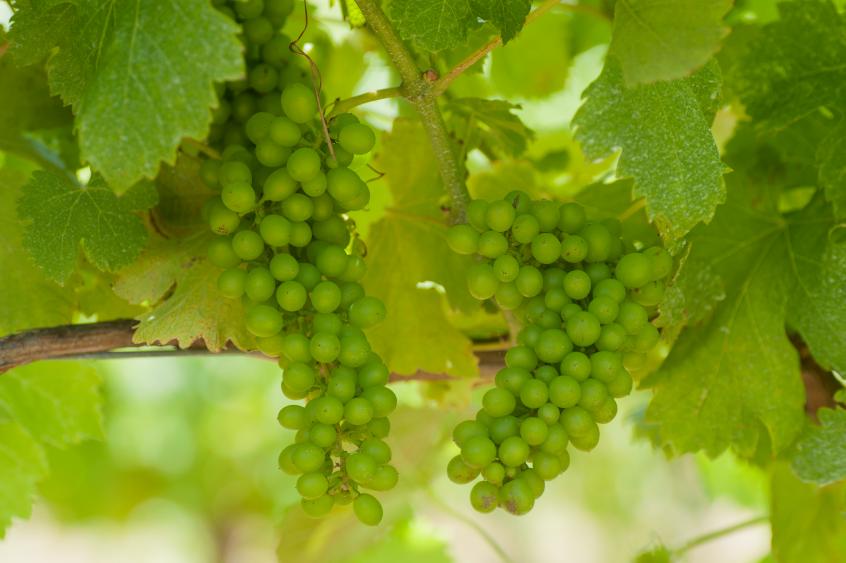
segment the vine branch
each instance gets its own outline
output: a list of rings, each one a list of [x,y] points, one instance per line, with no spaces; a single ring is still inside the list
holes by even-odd
[[[37,361],[56,359],[127,359],[145,357],[174,357],[212,355],[238,355],[271,361],[276,359],[257,352],[248,352],[229,347],[219,352],[212,352],[200,343],[179,350],[173,342],[162,346],[137,346],[132,338],[137,321],[131,319],[34,329],[0,338],[0,374],[13,368]],[[481,384],[493,378],[496,372],[504,366],[504,350],[481,350],[477,352],[480,376],[477,382]],[[392,382],[411,381],[446,381],[462,379],[449,374],[418,371],[409,375],[392,373],[390,378]]]
[[[367,92],[348,98],[335,100],[329,113],[329,118],[350,110],[360,105],[384,99],[399,97],[403,95],[401,87],[391,87]]]

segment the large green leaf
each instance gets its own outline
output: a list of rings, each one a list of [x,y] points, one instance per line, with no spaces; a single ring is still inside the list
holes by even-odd
[[[102,270],[113,271],[133,261],[139,254],[147,238],[147,233],[143,223],[133,212],[150,208],[157,202],[156,192],[148,182],[139,183],[122,197],[116,197],[100,177],[95,176],[87,186],[79,186],[67,178],[38,170],[23,189],[18,211],[20,217],[28,223],[24,235],[24,243],[38,265],[55,281],[63,284],[75,269],[80,244],[91,262]]]
[[[616,3],[613,34],[610,50],[619,59],[626,84],[630,85],[682,78],[705,64],[718,49],[721,40],[729,30],[721,24],[722,17],[732,5],[732,0],[677,0],[670,2],[663,0],[620,0]]]
[[[791,312],[835,309],[824,291],[819,291],[808,279],[840,288],[846,286],[846,270],[826,263],[822,257],[835,246],[826,236],[833,223],[828,206],[817,200],[800,212],[783,218],[768,203],[767,192],[753,191],[746,179],[735,173],[728,203],[719,209],[712,224],[695,229],[689,237],[691,249],[676,285],[694,306],[689,319],[697,325],[686,328],[661,369],[659,384],[646,416],[660,426],[663,439],[678,452],[701,450],[715,456],[730,446],[746,457],[772,450],[779,453],[787,448],[802,430],[804,418],[804,391],[799,372],[797,353],[785,334],[785,322]],[[846,315],[841,311],[797,323],[797,328],[812,349],[831,345],[846,334]],[[720,303],[703,303],[699,295],[704,290],[712,294],[715,277],[720,282],[724,297]],[[821,327],[835,332],[828,336]]]
[[[525,152],[528,142],[533,139],[534,134],[513,111],[521,107],[502,100],[488,100],[480,98],[459,98],[448,103],[444,108],[449,117],[448,123],[455,135],[463,142],[462,149],[465,153],[477,148],[494,159],[520,156]]]
[[[4,537],[5,531],[13,517],[29,518],[36,483],[47,474],[48,466],[43,451],[30,435],[14,422],[0,418],[0,538]]]
[[[602,158],[621,148],[622,152],[617,168],[618,176],[634,178],[633,195],[646,198],[648,213],[666,239],[674,240],[683,236],[698,223],[710,221],[716,207],[724,201],[725,193],[722,177],[723,165],[709,126],[719,99],[720,77],[716,63],[711,63],[689,78],[631,87],[625,87],[619,63],[615,57],[608,56],[602,75],[584,92],[585,100],[573,120],[577,128],[576,137],[589,157]]]
[[[22,64],[38,63],[49,54],[48,69],[51,88],[73,107],[83,159],[91,163],[117,192],[125,191],[142,178],[155,176],[161,161],[173,162],[181,139],[185,137],[204,138],[211,120],[210,108],[216,101],[212,82],[238,78],[243,72],[241,46],[236,37],[237,26],[204,0],[151,0],[133,3],[108,0],[31,0],[17,3],[10,38],[14,55]]]
[[[798,442],[796,451],[792,457],[792,466],[796,473],[802,480],[824,485],[846,479],[846,410],[840,408],[834,409],[823,408],[817,412],[820,426],[809,426],[805,433]]]
[[[241,301],[222,298],[215,282],[221,270],[206,260],[205,251],[209,236],[196,236],[189,239],[154,240],[135,262],[120,272],[115,287],[115,293],[133,303],[146,303],[153,306],[152,310],[141,315],[133,337],[135,342],[149,344],[174,342],[184,348],[201,340],[209,350],[219,351],[230,342],[240,349],[255,349],[255,341],[244,325],[244,310]]]
[[[846,549],[846,519],[843,515],[846,508],[846,487],[842,484],[823,488],[800,482],[786,465],[778,465],[773,473],[771,488],[772,549],[775,560],[781,563],[831,563],[842,560]]]
[[[472,308],[474,303],[465,286],[464,273],[468,261],[450,250],[445,241],[446,223],[440,205],[443,192],[437,169],[429,164],[435,159],[420,123],[399,118],[394,124],[393,131],[385,136],[382,144],[384,151],[376,166],[386,174],[393,200],[384,217],[371,227],[368,238],[368,273],[364,281],[368,292],[384,300],[388,311],[385,321],[368,332],[374,349],[380,353],[393,371],[409,375],[419,369],[432,372],[466,375],[475,373],[476,369],[470,341],[447,319],[445,299],[436,287],[443,287],[454,306],[466,309]],[[415,159],[406,158],[414,153]]]
[[[28,328],[57,325],[70,322],[75,304],[75,296],[71,289],[61,287],[46,277],[43,270],[35,265],[23,244],[21,226],[17,219],[15,204],[27,177],[23,172],[4,167],[0,172],[0,263],[4,266],[0,281],[0,336]]]

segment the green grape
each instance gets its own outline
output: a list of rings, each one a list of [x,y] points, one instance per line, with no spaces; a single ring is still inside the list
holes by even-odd
[[[241,20],[245,20],[257,17],[261,15],[264,9],[264,0],[241,0],[233,3],[236,12]]]
[[[608,396],[607,387],[600,381],[594,378],[590,378],[580,383],[581,393],[578,405],[587,410],[591,411],[599,407],[605,400]]]
[[[314,93],[307,86],[297,83],[287,85],[281,95],[281,101],[283,110],[286,116],[294,122],[300,124],[305,123],[313,119],[317,113],[317,104]]]
[[[540,447],[541,451],[558,455],[565,450],[569,440],[566,430],[561,424],[550,424],[548,428],[547,438]]]
[[[604,400],[602,404],[592,410],[591,413],[595,421],[599,424],[604,424],[612,421],[616,416],[618,409],[616,401],[610,396]]]
[[[293,461],[293,455],[297,448],[298,444],[292,444],[283,449],[280,454],[278,460],[279,469],[290,475],[295,475],[301,473],[301,471]]]
[[[238,268],[230,268],[221,273],[217,281],[217,289],[226,297],[233,299],[241,297],[245,291],[247,272]]]
[[[560,410],[552,403],[547,403],[538,408],[537,413],[538,418],[548,425],[556,423],[560,417]],[[554,376],[550,381],[554,380]]]
[[[338,399],[343,403],[346,403],[354,397],[356,392],[356,376],[354,370],[343,366],[337,366],[331,373],[327,385],[327,394]]]
[[[535,378],[547,384],[557,377],[558,377],[559,373],[555,367],[547,365],[543,365],[536,370],[534,374]]]
[[[562,246],[560,241],[554,235],[547,233],[542,233],[533,239],[531,243],[531,249],[532,255],[536,260],[542,264],[552,264],[558,260],[562,253]]]
[[[378,525],[381,521],[383,516],[383,510],[381,505],[377,499],[371,495],[367,494],[361,494],[353,501],[353,506],[354,512],[359,520],[364,524],[372,526]]]
[[[328,482],[326,478],[323,474],[316,472],[302,474],[298,479],[296,486],[297,490],[303,498],[310,499],[314,499],[323,496],[326,492],[328,488]]]
[[[519,307],[523,302],[524,298],[519,291],[515,283],[502,283],[498,285],[495,294],[495,299],[500,308],[504,310],[513,310]]]
[[[341,130],[348,125],[359,123],[359,119],[354,114],[346,112],[348,113],[342,113],[331,118],[329,125],[329,131],[332,136],[337,137]]]
[[[399,477],[397,470],[393,466],[387,465],[382,465],[377,467],[372,478],[367,482],[366,486],[371,489],[381,491],[386,491],[395,487],[398,481]]]
[[[298,248],[302,248],[308,245],[312,238],[312,231],[307,222],[293,222],[291,228],[290,245]]]
[[[314,385],[317,377],[314,369],[308,364],[300,362],[293,362],[283,372],[283,383],[289,388],[295,391],[307,391]]]
[[[303,334],[292,333],[284,336],[282,348],[283,355],[289,360],[293,362],[310,362],[312,358],[309,351],[310,343],[308,339]]]
[[[558,328],[561,324],[561,320],[559,315],[554,311],[549,310],[545,310],[536,321],[539,326],[544,329]]]
[[[486,481],[480,481],[471,489],[470,500],[474,509],[481,513],[488,513],[493,511],[498,506],[499,498],[499,488],[495,485]]]
[[[348,256],[341,246],[334,245],[325,245],[316,255],[315,264],[320,272],[328,277],[336,277],[343,273],[347,266]]]
[[[293,179],[286,169],[280,168],[269,175],[263,184],[263,198],[269,201],[283,201],[292,195],[297,192],[298,186],[297,181]]]
[[[291,153],[289,149],[276,144],[271,139],[266,139],[257,144],[255,151],[256,159],[263,165],[271,168],[275,168],[284,164],[288,159]]]
[[[335,503],[334,497],[328,495],[324,495],[320,497],[312,499],[301,499],[301,506],[304,512],[309,516],[313,518],[319,518],[323,517],[329,513],[333,507]]]
[[[566,322],[566,332],[572,343],[577,346],[586,347],[592,345],[599,337],[601,330],[600,324],[597,318],[592,314],[588,312],[578,312],[571,316]]]
[[[368,423],[374,416],[374,409],[372,404],[364,397],[356,397],[347,402],[344,408],[344,418],[353,425],[363,425]]]
[[[220,184],[224,187],[233,184],[251,184],[252,180],[252,175],[249,167],[242,162],[236,161],[225,161],[220,166],[218,175]]]
[[[340,217],[334,215],[325,220],[317,220],[313,225],[314,237],[318,240],[324,241],[337,246],[346,247],[350,240],[350,234],[345,221]]]
[[[539,294],[543,288],[543,277],[539,270],[532,266],[522,266],[514,282],[517,289],[522,296],[527,297],[533,297]]]
[[[532,376],[528,369],[514,366],[509,366],[498,371],[495,377],[495,383],[497,386],[507,390],[516,395],[519,394],[520,390],[523,386]]]
[[[493,441],[487,437],[479,435],[469,438],[464,444],[461,449],[461,455],[466,464],[475,468],[482,468],[493,462],[497,454],[497,448]]]
[[[669,276],[672,272],[673,266],[673,260],[669,253],[664,249],[660,247],[654,246],[643,251],[643,255],[651,260],[652,282]]]
[[[531,213],[532,201],[529,195],[523,191],[519,190],[514,190],[505,195],[504,200],[514,208],[517,214],[526,214]]]
[[[493,270],[498,280],[502,282],[510,282],[515,280],[520,270],[520,265],[516,258],[508,254],[504,254],[495,259],[493,266]]]
[[[612,381],[619,370],[622,369],[622,359],[620,354],[616,352],[606,351],[597,351],[591,357],[591,369],[592,377],[598,380],[606,383]]]
[[[616,319],[619,309],[618,303],[609,297],[597,296],[588,304],[588,311],[592,314],[599,320],[600,324],[608,324],[612,322]]]
[[[345,167],[339,167],[329,171],[326,175],[328,187],[327,189],[330,196],[340,203],[346,202],[355,198],[362,189],[367,190],[366,186],[358,175],[353,171]]]
[[[332,334],[322,333],[317,333],[311,338],[310,345],[310,353],[315,360],[321,363],[331,363],[337,358],[340,352],[340,343],[338,337]]]
[[[477,252],[481,255],[487,258],[494,259],[503,255],[508,251],[508,241],[501,233],[494,231],[486,231],[478,237]]]
[[[536,346],[541,334],[544,330],[539,327],[531,324],[524,327],[518,335],[517,341],[520,345],[532,348]]]
[[[271,141],[280,146],[288,148],[296,146],[299,142],[302,136],[301,130],[297,124],[285,117],[274,117],[268,127],[268,136]]]
[[[468,223],[475,229],[480,232],[487,230],[486,215],[487,209],[489,205],[487,201],[478,199],[470,201],[466,208],[466,212]]]
[[[386,310],[383,302],[377,298],[373,297],[364,297],[354,302],[349,308],[349,314],[350,322],[354,325],[361,328],[369,328],[383,321],[386,315]]]
[[[269,269],[273,277],[280,281],[289,281],[295,279],[299,271],[299,265],[296,259],[289,254],[284,253],[277,254],[270,260]]]
[[[465,462],[461,455],[458,455],[451,459],[447,466],[447,475],[450,480],[457,484],[465,484],[473,481],[479,474],[479,469],[472,467]]]
[[[233,250],[238,257],[245,261],[249,261],[254,260],[260,256],[264,250],[264,242],[259,234],[253,231],[246,230],[238,232],[233,236],[232,243]]]
[[[366,399],[372,404],[374,411],[374,418],[380,418],[385,417],[389,414],[394,411],[397,405],[397,397],[391,390],[383,386],[378,386],[365,389],[362,393],[362,397]]]
[[[563,286],[566,293],[572,300],[579,300],[583,299],[589,295],[591,287],[591,281],[588,275],[583,270],[572,270],[565,275]]]
[[[619,311],[616,322],[623,326],[627,333],[631,335],[636,335],[648,321],[648,316],[646,310],[640,305],[631,301],[625,301],[620,304]]]
[[[273,336],[281,330],[283,323],[283,319],[281,313],[273,307],[263,304],[259,304],[251,307],[246,311],[246,328],[254,335],[260,337],[268,337]]]
[[[278,68],[284,67],[289,60],[291,53],[289,49],[290,40],[287,36],[280,34],[276,34],[262,46],[262,60],[266,63]],[[281,112],[281,101],[278,96],[274,96],[280,105]]]
[[[493,418],[489,426],[490,438],[497,444],[501,444],[506,438],[519,435],[519,422],[517,418],[511,415],[495,418]]]
[[[528,513],[532,508],[534,504],[534,495],[530,486],[523,479],[515,479],[505,484],[500,488],[499,495],[499,503],[504,509],[513,514],[520,515]]]
[[[661,281],[652,281],[638,288],[632,290],[631,295],[632,299],[637,303],[645,307],[652,307],[657,305],[663,300],[665,287]]]
[[[454,429],[452,435],[453,440],[460,448],[471,438],[477,436],[488,437],[488,431],[486,426],[480,422],[473,420],[465,420],[457,425]]]
[[[626,330],[619,323],[611,323],[602,327],[600,335],[596,343],[597,350],[608,351],[613,351],[620,350],[626,342],[627,336]]]
[[[259,112],[250,117],[245,126],[245,132],[247,136],[252,142],[256,144],[268,137],[270,125],[274,118],[272,114],[265,112]]]
[[[601,297],[609,298],[618,304],[623,302],[626,296],[626,287],[616,279],[604,279],[596,284],[593,291],[594,298]]]
[[[560,207],[558,203],[547,200],[532,201],[531,208],[531,214],[538,220],[540,228],[542,232],[551,232],[557,228],[560,218]]]
[[[386,442],[376,438],[368,438],[362,442],[359,451],[368,455],[374,459],[378,465],[382,465],[387,463],[391,460],[392,454],[390,447]]]
[[[602,281],[611,277],[611,270],[607,263],[603,262],[596,262],[592,263],[585,264],[585,271],[594,286]]]
[[[273,67],[267,64],[258,64],[249,71],[248,80],[250,87],[260,94],[266,94],[273,91],[276,87],[278,83],[279,77],[278,71]],[[264,31],[256,28],[256,33],[261,33]],[[253,20],[247,23],[260,22],[260,20]],[[261,22],[256,25],[261,28]]]
[[[320,423],[315,423],[311,425],[308,433],[309,441],[322,448],[326,449],[334,445],[337,440],[337,432],[333,426]]]
[[[602,262],[608,259],[613,243],[613,238],[611,234],[605,226],[599,223],[588,223],[577,233],[587,242],[588,250],[585,260],[588,262]]]
[[[276,291],[276,301],[284,311],[294,312],[301,310],[307,301],[307,295],[306,288],[300,283],[296,281],[286,281],[279,285]]]
[[[377,463],[373,458],[366,454],[358,452],[350,455],[346,458],[345,468],[348,475],[355,481],[362,483],[368,482],[374,475],[377,467]]]
[[[328,168],[332,169],[340,167],[346,167],[350,165],[354,159],[354,155],[339,145],[334,145],[333,148],[335,155],[334,159],[331,156],[327,157],[325,161]]]
[[[586,218],[585,212],[583,207],[576,203],[563,203],[559,209],[560,215],[559,217],[558,228],[565,233],[572,234],[579,232],[584,226]]]
[[[548,426],[540,417],[528,417],[521,422],[520,431],[520,436],[525,442],[531,446],[537,446],[541,444],[546,440],[548,433]]]
[[[511,227],[511,232],[514,239],[518,242],[524,244],[530,244],[540,232],[540,226],[538,221],[533,215],[520,215],[515,218]]]
[[[562,410],[561,423],[571,440],[576,436],[582,436],[590,432],[591,427],[594,423],[592,418],[586,410],[578,406],[576,406]]]
[[[510,348],[505,355],[505,365],[511,368],[522,368],[526,370],[532,370],[537,366],[538,358],[534,350],[527,346],[520,345]]]
[[[476,253],[479,241],[479,236],[478,232],[468,225],[456,225],[450,228],[447,233],[447,240],[448,244],[453,251],[459,254],[468,255]]]
[[[652,268],[652,261],[646,256],[640,253],[635,252],[626,255],[622,257],[615,268],[614,275],[625,287],[630,289],[642,287],[651,280],[653,275]]]
[[[517,436],[512,436],[507,438],[500,444],[498,452],[500,461],[506,466],[518,467],[527,461],[530,453],[529,445],[521,438]]]
[[[389,381],[390,374],[388,368],[382,361],[378,359],[374,361],[370,361],[359,368],[357,378],[358,384],[364,389],[377,386],[386,385]]]
[[[219,189],[218,176],[221,163],[217,160],[209,159],[203,161],[200,168],[200,175],[203,180],[211,189]]]
[[[590,376],[592,367],[590,358],[582,352],[576,351],[567,354],[562,361],[560,365],[560,371],[562,375],[566,375],[571,377],[578,381],[582,381],[586,379]]]
[[[303,147],[294,151],[287,160],[286,168],[291,177],[298,182],[305,182],[313,179],[321,172],[321,163],[319,154],[313,148]]]
[[[566,321],[570,319],[574,315],[578,313],[582,312],[582,308],[576,303],[569,303],[562,308],[561,313],[561,318]]]
[[[583,451],[590,451],[598,444],[600,436],[598,425],[592,420],[585,433],[578,435],[573,435],[570,440],[572,445],[576,448]]]
[[[221,198],[225,206],[236,213],[247,213],[253,209],[255,205],[255,193],[250,185],[246,183],[229,183],[223,187],[221,194]]]
[[[579,402],[581,395],[581,387],[578,381],[574,378],[566,375],[562,375],[552,380],[549,384],[548,389],[550,402],[557,407],[563,409],[569,408],[575,406]]]
[[[565,238],[561,244],[561,258],[567,262],[574,264],[583,261],[587,257],[588,251],[588,245],[584,238],[577,235],[570,235]]]
[[[295,465],[301,473],[307,473],[319,470],[324,463],[326,455],[324,451],[315,445],[308,442],[304,442],[296,445],[292,458]]]
[[[321,275],[318,269],[314,265],[307,262],[304,262],[299,265],[299,270],[296,279],[307,291],[314,289],[321,279]]]
[[[516,405],[516,398],[512,393],[504,389],[498,388],[489,389],[484,395],[482,401],[484,410],[494,417],[501,417],[510,414],[514,409]]]
[[[311,198],[303,194],[296,193],[289,197],[282,202],[281,207],[284,216],[292,222],[301,222],[305,221],[311,217],[313,212],[313,204]]]
[[[259,225],[259,231],[262,238],[268,246],[277,247],[287,245],[290,240],[291,228],[291,223],[285,218],[281,216],[273,214],[269,214],[264,217]]]
[[[341,341],[341,350],[338,359],[341,364],[346,366],[355,368],[364,365],[369,358],[372,351],[366,337],[356,335],[342,336]]]
[[[297,405],[287,405],[280,410],[278,417],[279,424],[288,429],[297,430],[304,428],[308,422],[308,418],[304,407]]]
[[[254,302],[262,302],[270,299],[273,295],[277,284],[267,268],[259,267],[251,270],[247,274],[244,285],[244,291],[249,298]]]
[[[493,462],[486,466],[481,472],[483,478],[490,483],[497,485],[501,485],[505,478],[505,468],[500,462]]]
[[[338,424],[344,415],[344,406],[337,398],[325,395],[313,400],[309,404],[313,409],[313,417],[319,422],[329,425],[333,425]]]
[[[634,350],[638,352],[645,353],[649,351],[657,344],[660,339],[660,335],[656,327],[649,323],[645,323],[635,336],[634,339]]]
[[[346,308],[359,299],[364,296],[364,290],[360,284],[353,282],[348,282],[340,284],[342,298],[341,305],[342,308]]]
[[[337,284],[330,281],[324,281],[317,284],[311,292],[310,299],[313,306],[319,313],[330,313],[334,311],[340,306],[341,298],[341,291]]]
[[[346,150],[354,154],[364,154],[370,151],[375,144],[376,138],[372,129],[366,125],[359,123],[351,123],[341,129],[338,139],[341,146]]]
[[[492,298],[499,286],[499,282],[492,268],[486,264],[480,263],[472,265],[466,274],[469,291],[473,297],[479,300],[484,300]]]
[[[232,239],[224,236],[219,236],[212,239],[206,252],[210,262],[219,268],[232,268],[241,263],[241,260],[232,248]]]
[[[541,451],[533,454],[532,468],[539,477],[545,481],[551,480],[558,476],[562,471],[559,456]]]
[[[488,205],[485,215],[485,221],[488,227],[493,230],[502,233],[509,229],[512,225],[516,215],[515,209],[508,201],[502,200],[497,200]]]
[[[554,267],[544,268],[543,274],[544,282],[544,291],[548,292],[554,289],[559,289],[563,287],[563,283],[566,272],[560,268]]]
[[[608,382],[606,386],[610,395],[615,398],[619,398],[627,396],[631,392],[633,385],[633,381],[629,373],[624,369],[619,370],[614,379]]]
[[[547,363],[556,364],[562,361],[567,354],[572,351],[573,344],[565,332],[556,328],[546,330],[541,334],[535,349],[538,358],[542,361]]]

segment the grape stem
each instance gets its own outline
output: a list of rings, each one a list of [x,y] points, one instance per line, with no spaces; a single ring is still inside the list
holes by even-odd
[[[724,528],[707,533],[690,540],[678,548],[668,550],[676,557],[680,556],[688,551],[697,547],[703,544],[736,532],[746,528],[758,525],[766,522],[770,519],[768,515],[761,515]]]
[[[348,111],[360,105],[384,99],[399,97],[403,95],[401,87],[391,87],[367,92],[344,99],[337,99],[332,103],[331,110],[328,115],[329,118]]]

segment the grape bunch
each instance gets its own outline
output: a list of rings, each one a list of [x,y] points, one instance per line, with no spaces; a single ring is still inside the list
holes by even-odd
[[[362,490],[383,491],[393,488],[399,477],[391,464],[391,450],[384,440],[391,428],[387,417],[397,405],[396,395],[387,387],[390,370],[372,349],[363,331],[385,318],[385,306],[378,298],[367,296],[359,282],[365,273],[364,247],[347,212],[364,208],[371,198],[368,186],[349,166],[355,156],[367,154],[375,144],[375,133],[351,114],[340,114],[328,124],[331,148],[325,139],[314,91],[300,81],[286,82],[286,75],[277,64],[275,41],[283,42],[287,52],[289,39],[276,32],[275,7],[291,3],[249,0],[231,3],[244,28],[250,80],[226,85],[224,99],[232,99],[232,111],[219,123],[221,135],[212,135],[209,142],[221,150],[222,158],[205,160],[201,168],[202,179],[220,195],[207,202],[203,213],[215,235],[208,247],[208,260],[223,269],[216,282],[222,296],[243,301],[246,325],[262,352],[280,358],[283,395],[292,400],[306,399],[305,405],[293,404],[283,407],[278,416],[281,426],[296,431],[295,442],[280,453],[279,466],[286,473],[299,475],[296,485],[304,511],[315,518],[327,514],[335,504],[351,504],[361,522],[374,526],[382,519],[382,506],[374,496]],[[266,20],[274,30],[272,38],[254,31],[267,26],[251,23],[258,19]],[[264,62],[255,62],[248,53],[261,51]],[[263,69],[261,82],[254,78],[258,69]]]
[[[636,366],[660,339],[658,331],[648,318],[664,294],[664,281],[674,268],[672,258],[663,248],[653,247],[638,251],[626,247],[620,236],[622,228],[617,220],[587,221],[584,209],[578,204],[533,199],[518,190],[498,201],[473,200],[467,210],[468,224],[454,225],[448,232],[448,243],[455,252],[481,258],[466,274],[470,294],[482,301],[492,299],[502,310],[511,311],[523,324],[515,345],[505,353],[505,367],[495,375],[495,386],[484,394],[481,409],[474,420],[460,422],[452,436],[460,451],[446,467],[450,480],[461,484],[473,482],[481,473],[482,479],[471,488],[471,505],[482,513],[500,507],[516,515],[527,513],[544,490],[545,484],[566,470],[570,463],[569,445],[587,452],[597,445],[600,433],[598,424],[609,423],[617,413],[616,399],[629,395],[634,384],[626,366]]]

